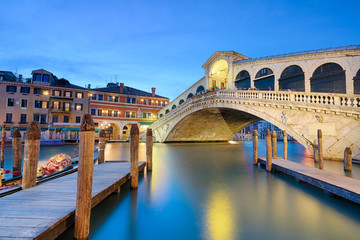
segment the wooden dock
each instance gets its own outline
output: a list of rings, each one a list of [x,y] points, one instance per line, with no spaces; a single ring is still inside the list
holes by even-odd
[[[32,188],[26,189],[4,197],[0,199],[0,239],[53,239],[58,236],[74,223],[74,216],[76,204],[77,182],[77,172],[41,184]],[[107,162],[102,164],[94,166],[92,198],[92,208],[100,202],[126,182],[130,177],[130,162]],[[139,171],[143,171],[145,167],[145,162],[139,163]]]
[[[273,170],[277,171],[282,172],[293,177],[299,181],[308,183],[321,189],[327,192],[344,198],[354,202],[360,204],[360,180],[328,172],[304,165],[286,160],[277,158],[272,158],[272,166]],[[266,165],[266,157],[260,157],[259,160],[260,164]]]

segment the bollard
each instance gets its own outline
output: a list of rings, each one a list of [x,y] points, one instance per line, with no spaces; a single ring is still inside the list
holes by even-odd
[[[344,170],[347,171],[351,171],[352,169],[352,151],[350,147],[346,147],[344,153]]]
[[[323,170],[324,168],[323,150],[322,141],[322,133],[321,129],[318,129],[317,136],[318,134],[318,151],[319,165],[319,169]]]
[[[13,131],[12,138],[13,160],[13,175],[14,177],[14,172],[21,172],[22,154],[21,143],[22,145],[21,135],[19,130],[18,129],[14,129]]]
[[[271,136],[270,131],[268,128],[266,131],[266,167],[267,171],[271,172],[272,168],[272,157],[271,140]]]
[[[255,130],[253,132],[253,164],[256,165],[258,164],[258,132],[259,131]]]
[[[317,163],[319,162],[318,151],[318,145],[316,144],[314,144],[314,149],[313,147],[314,153],[314,162]]]
[[[40,146],[40,139],[41,133],[40,128],[38,122],[31,122],[28,126],[26,132],[25,139],[23,171],[22,184],[22,189],[30,188],[36,185],[37,175],[37,170],[39,154]]]
[[[77,186],[76,211],[75,209],[75,220],[74,239],[88,239],[89,235],[89,230],[91,209],[92,189],[93,169],[94,161],[93,163],[94,151],[94,143],[95,139],[94,132],[95,129],[93,120],[90,114],[84,114],[81,125],[80,130],[79,157],[78,167]]]
[[[153,142],[153,136],[152,129],[148,128],[147,130],[146,137],[146,151],[147,167],[147,171],[152,171],[152,160]]]
[[[287,133],[285,129],[283,132],[283,137],[284,151],[284,159],[287,160],[287,146],[288,144]]]
[[[137,124],[132,124],[130,134],[130,158],[131,178],[131,188],[137,188],[138,186],[138,167],[139,147],[139,130]]]
[[[4,168],[4,152],[5,136],[5,124],[3,124],[1,130],[1,168]]]
[[[104,129],[102,129],[99,134],[99,148],[98,163],[100,164],[105,162],[105,154],[104,156],[105,142],[106,134]]]
[[[275,131],[272,131],[272,157],[275,158],[277,157],[277,135]]]

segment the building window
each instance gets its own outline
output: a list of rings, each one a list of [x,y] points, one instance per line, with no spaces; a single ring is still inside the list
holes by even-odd
[[[40,116],[39,114],[34,114],[33,117],[33,121],[39,122]]]
[[[111,117],[113,112],[112,110],[108,110],[108,116]]]
[[[115,110],[114,113],[114,117],[118,117],[118,111]]]
[[[64,116],[63,122],[65,123],[69,123],[69,121],[70,117],[68,116]]]
[[[136,98],[132,98],[132,103],[135,104],[136,104]]]
[[[41,82],[41,74],[35,74],[34,80],[37,81]]]
[[[36,95],[40,95],[42,93],[42,89],[40,88],[34,88],[34,94]]]
[[[143,118],[149,118],[150,119],[152,114],[150,113],[145,113],[145,112],[141,115],[143,115]]]
[[[27,108],[27,99],[22,99],[21,102],[21,108]]]
[[[97,99],[97,94],[92,94],[92,98],[90,99],[95,100]]]
[[[124,115],[128,118],[135,118],[136,114],[136,113],[131,111],[130,113],[130,111],[126,111],[126,115]]]
[[[152,105],[152,103],[151,99],[148,99],[148,105]]]
[[[14,106],[15,102],[13,98],[8,98],[7,105],[7,106],[12,107]]]
[[[50,76],[46,74],[44,74],[43,77],[43,82],[49,82],[50,78]]]
[[[53,96],[61,96],[61,91],[59,90],[53,90]]]
[[[12,113],[6,113],[6,118],[5,122],[8,123],[12,123]]]
[[[53,109],[60,109],[60,102],[53,102]]]
[[[46,121],[46,117],[48,117],[44,114],[43,113],[40,117],[40,124],[46,124],[47,122]]]
[[[126,98],[126,103],[131,103],[131,98],[129,97]]]
[[[17,87],[18,86],[13,86],[7,85],[6,88],[6,92],[11,93],[16,93]]]
[[[35,102],[34,107],[37,108],[42,108],[42,101],[38,100],[35,100]]]
[[[20,90],[21,93],[24,94],[29,94],[30,92],[30,87],[21,87]]]
[[[119,97],[117,95],[115,98],[115,102],[119,102]]]
[[[80,123],[81,121],[81,116],[76,116],[76,123]]]
[[[83,104],[77,103],[75,105],[75,109],[79,111],[82,111],[83,109]]]
[[[142,102],[143,105],[146,105],[147,102],[146,99],[143,99]]]
[[[101,102],[104,98],[103,94],[99,94],[98,96],[98,100],[101,100]]]
[[[58,121],[58,115],[53,115],[52,120],[53,123],[57,123]]]
[[[97,115],[100,116],[102,116],[102,109],[98,109]]]
[[[42,108],[48,109],[46,108],[48,108],[48,102],[46,101],[42,101]]]
[[[81,92],[77,92],[76,94],[76,98],[81,98],[82,100],[83,96],[83,93]]]
[[[91,115],[95,116],[96,114],[96,109],[91,109]]]
[[[112,96],[108,95],[108,101],[110,102],[114,101],[113,100]]]
[[[70,91],[65,91],[64,94],[65,97],[72,97],[72,92]]]
[[[64,102],[63,105],[63,111],[71,111],[70,104],[69,102]]]
[[[19,123],[23,124],[27,123],[26,120],[27,122],[26,118],[27,120],[27,114],[21,114],[20,117],[20,122]]]

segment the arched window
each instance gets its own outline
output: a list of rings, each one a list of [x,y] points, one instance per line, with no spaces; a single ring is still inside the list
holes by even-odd
[[[182,98],[179,102],[179,106],[180,105],[185,102],[184,101]]]
[[[354,94],[360,94],[360,68],[357,72],[356,76],[353,78],[354,82]]]
[[[168,114],[169,113],[169,109],[166,109],[165,114]]]
[[[244,70],[240,72],[239,72],[236,77],[235,82],[235,86],[239,89],[246,89],[250,88],[251,85],[250,80],[250,75],[248,71]]]
[[[173,104],[172,109],[175,109],[176,107],[176,105],[174,105]]]
[[[254,85],[257,89],[262,90],[274,90],[274,78],[273,71],[269,68],[264,68],[259,71],[258,72],[255,77]]]
[[[163,116],[163,114],[160,114],[160,118],[164,117]]]
[[[200,92],[204,91],[205,90],[203,86],[199,86],[196,91],[197,93]]]
[[[311,87],[311,91],[314,92],[318,92],[339,93],[346,93],[345,76],[345,72],[342,67],[338,64],[334,63],[327,63],[320,66],[314,71],[313,75],[310,79]]]
[[[187,99],[194,97],[193,96],[192,92],[191,94],[190,92],[187,97]]]
[[[290,89],[296,91],[305,91],[305,87],[304,74],[302,68],[296,65],[292,65],[286,68],[285,68],[281,75],[279,79],[279,89],[282,90]]]

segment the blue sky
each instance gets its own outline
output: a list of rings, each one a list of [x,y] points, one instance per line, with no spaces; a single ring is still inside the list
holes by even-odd
[[[104,0],[93,1],[89,0],[1,0],[0,27],[0,69],[21,73],[28,78],[32,70],[42,68],[52,72],[59,77],[63,77],[80,86],[90,83],[92,87],[104,86],[109,82],[123,82],[127,85],[147,91],[151,91],[151,87],[156,87],[159,94],[172,99],[205,75],[201,65],[216,51],[233,50],[249,57],[258,57],[304,50],[360,44],[360,22],[358,14],[360,7],[360,1],[303,0],[295,1],[273,0],[230,1],[194,0],[171,1],[151,0],[142,1]]]

